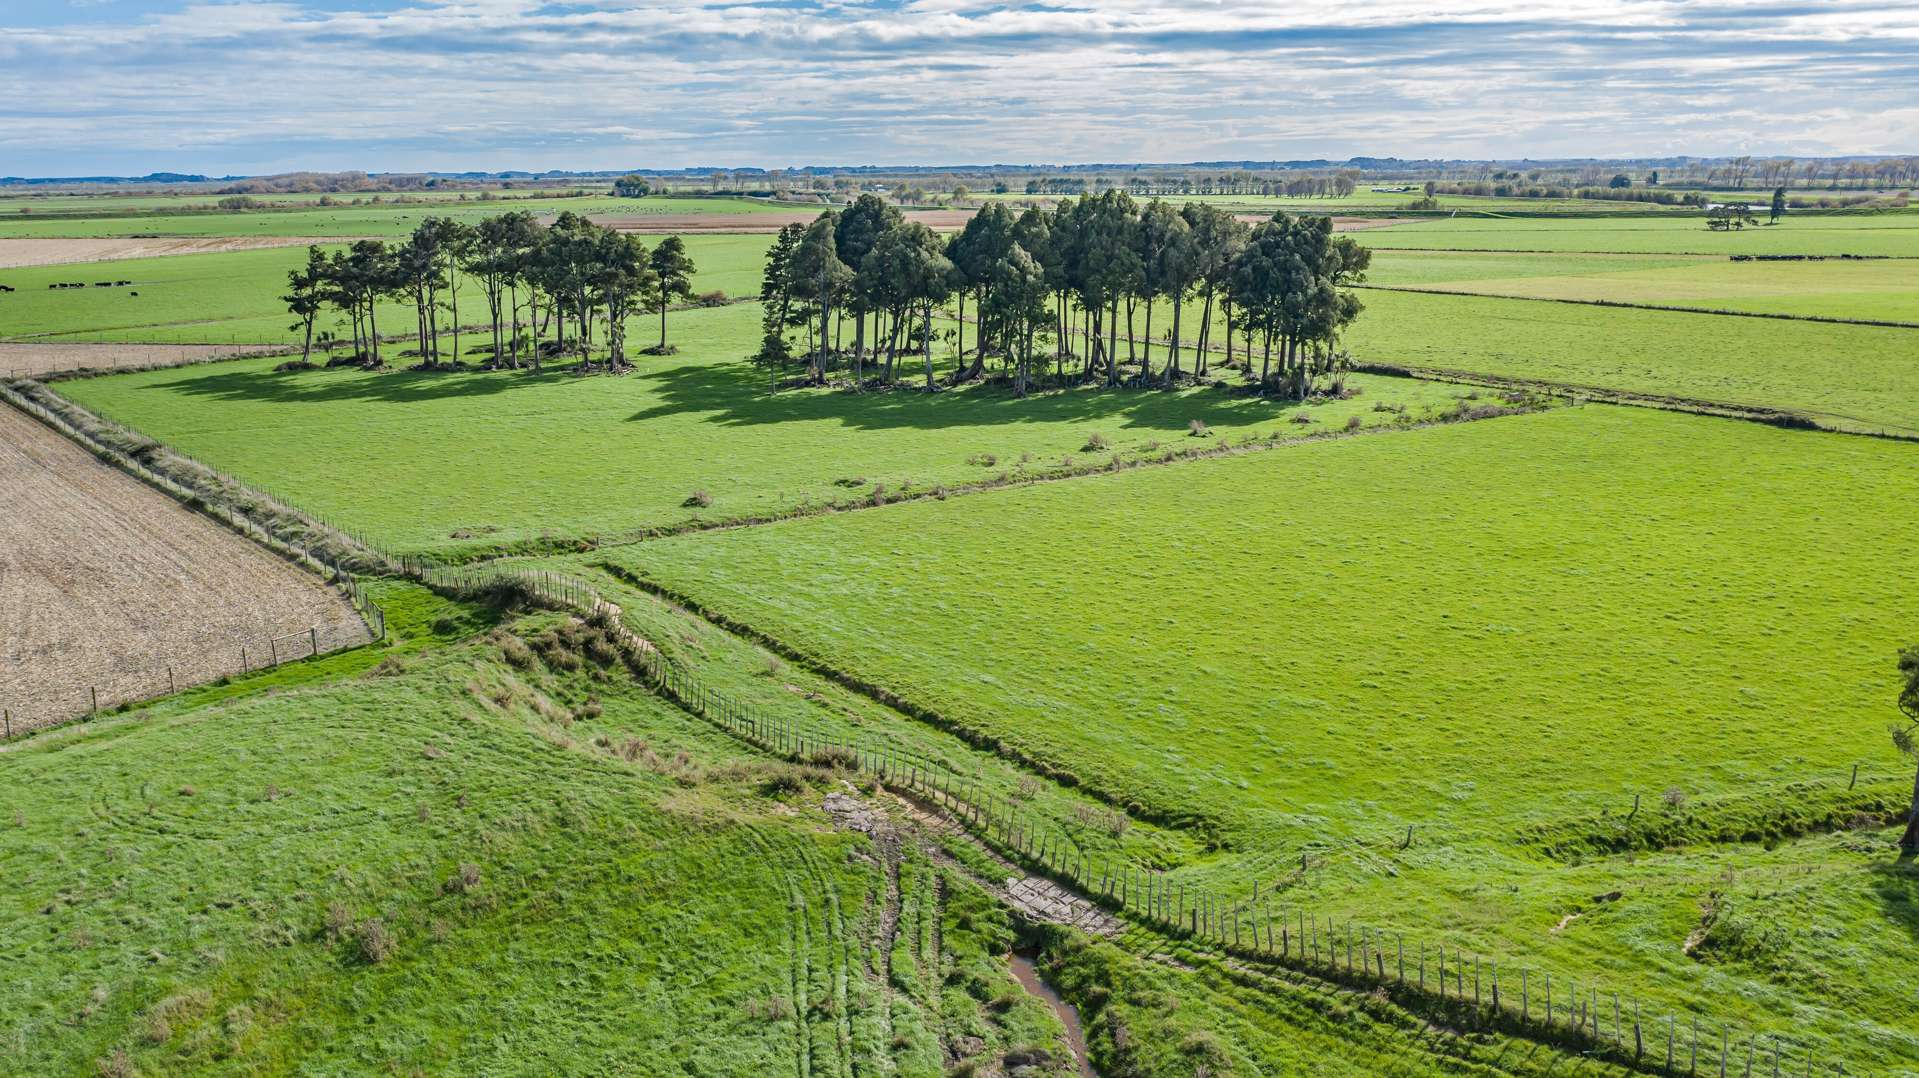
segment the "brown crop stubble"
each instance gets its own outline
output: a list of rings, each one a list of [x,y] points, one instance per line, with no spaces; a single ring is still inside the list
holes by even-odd
[[[238,671],[244,644],[249,665],[262,664],[272,653],[268,638],[302,634],[280,642],[282,658],[310,653],[309,627],[322,653],[367,641],[370,633],[347,600],[319,579],[95,458],[18,410],[0,403],[0,706],[11,712],[14,732],[87,713],[96,685],[101,707],[160,694],[168,688],[168,667],[180,688]]]

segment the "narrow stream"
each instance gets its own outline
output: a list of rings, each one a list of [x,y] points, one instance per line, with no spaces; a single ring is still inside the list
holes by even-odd
[[[1066,1029],[1069,1044],[1075,1055],[1079,1074],[1084,1078],[1099,1078],[1091,1063],[1080,1019],[1076,1008],[1064,1000],[1039,974],[1033,961],[1029,956],[1016,952],[1009,956],[1015,977],[1026,991],[1049,1004]]]

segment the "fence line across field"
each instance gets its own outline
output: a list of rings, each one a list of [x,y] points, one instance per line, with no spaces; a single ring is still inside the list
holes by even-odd
[[[1284,902],[1256,882],[1233,897],[1168,879],[1162,872],[1084,851],[1066,828],[1024,808],[1020,799],[993,791],[982,775],[959,773],[925,756],[859,736],[825,734],[784,717],[765,717],[704,684],[622,624],[617,609],[584,580],[550,572],[438,567],[408,559],[405,565],[429,585],[462,592],[512,585],[557,605],[606,618],[649,682],[685,709],[757,747],[796,762],[837,762],[857,769],[902,793],[938,808],[1004,857],[1078,890],[1084,902],[1119,912],[1243,962],[1303,970],[1350,985],[1400,993],[1485,1027],[1539,1036],[1661,1074],[1740,1076],[1845,1075],[1846,1066],[1820,1043],[1800,1042],[1669,1008],[1647,1012],[1640,1000],[1585,982],[1448,947]]]
[[[1847,1073],[1823,1046],[1735,1028],[1733,1024],[1666,1009],[1646,1018],[1640,1001],[1538,971],[1519,967],[1515,1001],[1513,964],[1502,961],[1415,939],[1411,951],[1403,934],[1285,904],[1255,883],[1234,897],[1169,879],[1159,871],[1087,852],[1060,824],[1025,809],[1020,799],[993,791],[980,773],[962,774],[921,755],[863,737],[824,733],[782,717],[765,717],[712,689],[625,627],[616,608],[584,580],[552,572],[442,566],[417,557],[383,555],[362,535],[258,486],[226,480],[241,491],[291,510],[351,540],[410,579],[455,593],[512,585],[559,607],[605,616],[645,679],[682,708],[773,754],[795,761],[843,763],[946,813],[984,844],[1014,862],[1076,888],[1080,898],[1220,952],[1233,960],[1309,971],[1340,982],[1404,995],[1484,1027],[1515,1031],[1579,1047],[1629,1065],[1668,1074],[1771,1075]],[[222,505],[212,513],[243,534],[298,550],[314,564],[329,567],[361,608],[378,612],[350,571],[307,543],[290,543],[247,515]],[[179,454],[219,478],[226,477],[187,454]],[[161,479],[163,489],[182,497],[178,484]]]

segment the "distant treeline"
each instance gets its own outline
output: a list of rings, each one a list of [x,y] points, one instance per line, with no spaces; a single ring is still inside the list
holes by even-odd
[[[1051,340],[1052,382],[1102,378],[1108,386],[1121,383],[1120,339],[1122,315],[1132,384],[1172,385],[1185,377],[1181,349],[1193,346],[1193,377],[1204,376],[1216,303],[1224,313],[1229,364],[1235,331],[1244,339],[1249,371],[1255,341],[1259,349],[1259,385],[1304,398],[1322,373],[1340,377],[1349,360],[1337,347],[1340,332],[1362,309],[1348,285],[1362,281],[1371,252],[1334,232],[1330,218],[1278,215],[1251,228],[1215,206],[1193,202],[1179,208],[1157,199],[1142,206],[1123,191],[1108,191],[1092,198],[1064,200],[1053,210],[1030,206],[1019,214],[990,202],[958,233],[942,237],[874,195],[863,195],[847,209],[783,228],[768,253],[762,285],[763,339],[755,360],[775,370],[804,362],[807,382],[820,382],[830,362],[850,361],[856,386],[864,385],[869,358],[882,385],[893,382],[900,355],[920,355],[927,389],[935,389],[932,356],[934,314],[953,302],[961,364],[953,383],[981,378],[989,355],[1003,361],[1018,393],[1048,374],[1040,343]],[[1154,366],[1153,318],[1162,303],[1171,308],[1164,366]],[[1187,301],[1201,302],[1199,333],[1189,342],[1181,333]],[[968,309],[977,323],[971,362],[965,362]],[[1068,370],[1075,343],[1082,345],[1077,370]],[[1143,336],[1135,337],[1136,320],[1143,315]],[[789,335],[802,332],[798,353]]]

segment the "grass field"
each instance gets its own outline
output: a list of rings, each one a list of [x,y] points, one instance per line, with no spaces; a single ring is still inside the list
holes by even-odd
[[[1902,445],[1652,412],[1594,406],[1479,423],[605,550],[580,560],[616,564],[1053,767],[1147,815],[1189,821],[1226,852],[1191,864],[1191,879],[1242,889],[1262,877],[1295,902],[1400,928],[1443,932],[1487,953],[1528,956],[1575,979],[1756,1023],[1789,1008],[1805,1031],[1842,1039],[1861,1029],[1883,1062],[1919,1059],[1895,989],[1871,973],[1887,955],[1919,955],[1912,901],[1919,878],[1889,870],[1882,843],[1845,836],[1629,856],[1540,857],[1530,835],[1604,852],[1639,794],[1650,803],[1637,825],[1668,836],[1783,835],[1845,800],[1850,767],[1866,764],[1860,795],[1894,806],[1908,783],[1884,742],[1887,664],[1919,611],[1902,583],[1915,570],[1898,499],[1914,453]],[[1719,961],[1683,946],[1717,891],[1745,917],[1775,917],[1778,934]],[[1315,871],[1295,875],[1301,849],[1314,852]]]
[[[1279,824],[1264,812],[1328,812],[1337,833],[1385,832],[1405,820],[1476,833],[1509,831],[1522,818],[1577,814],[1596,797],[1683,781],[1697,793],[1732,793],[1769,774],[1785,739],[1808,769],[1839,769],[1880,742],[1877,695],[1864,695],[1919,608],[1899,584],[1918,565],[1898,537],[1898,477],[1919,459],[1909,446],[1597,406],[1420,432],[1356,439],[1054,486],[641,544],[604,553],[831,662],[866,670],[908,696],[1158,808]],[[1503,760],[1497,788],[1437,798],[1417,774],[1465,774],[1494,753]],[[1584,783],[1569,783],[1557,764],[1575,750],[1589,761]],[[1606,680],[1541,679],[1536,672],[1598,667]],[[1688,727],[1683,740],[1653,733],[1670,720]],[[1682,759],[1719,760],[1715,773],[1692,772]],[[1135,672],[1120,686],[1098,673],[1116,667]],[[1799,725],[1811,709],[1845,720]],[[1126,581],[1125,604],[1110,602],[1113,581]],[[1231,632],[1172,632],[1215,623]]]
[[[908,390],[859,396],[827,390],[767,394],[765,375],[741,360],[759,337],[757,304],[674,314],[680,356],[640,358],[637,374],[584,380],[565,373],[424,375],[339,370],[277,375],[267,359],[75,381],[61,387],[81,403],[337,519],[350,521],[399,551],[461,551],[544,539],[579,539],[682,523],[780,512],[807,503],[865,499],[878,484],[895,493],[1058,468],[1066,456],[1094,464],[1116,453],[1147,457],[1230,439],[1340,430],[1353,415],[1369,426],[1401,420],[1374,405],[1407,404],[1412,418],[1454,407],[1461,389],[1400,379],[1361,378],[1361,397],[1306,409],[1204,389],[1175,393],[1065,392],[1013,401],[1005,391],[983,388],[930,396]],[[1190,438],[1194,419],[1208,423],[1218,438]],[[448,453],[457,447],[461,481],[449,481]],[[711,496],[708,508],[682,504],[699,489]],[[1108,450],[1087,450],[1096,433],[1112,443]]]
[[[1701,216],[1648,218],[1501,219],[1494,217],[1465,217],[1414,221],[1366,232],[1365,244],[1379,249],[1408,249],[1622,253],[1631,254],[1761,254],[1852,255],[1908,258],[1919,257],[1919,212],[1788,217],[1777,226],[1761,226],[1734,232],[1708,231]]]
[[[179,343],[300,343],[283,300],[289,271],[305,264],[306,248],[268,249],[0,270],[0,282],[17,290],[0,298],[0,338],[57,337],[62,340]],[[719,290],[731,295],[757,295],[767,238],[753,235],[690,235],[684,239],[697,268],[693,284],[697,292]],[[485,294],[469,280],[461,288],[461,321],[470,325],[485,322]],[[379,308],[378,317],[384,332],[404,332],[412,323],[412,308],[390,301]],[[349,335],[337,311],[325,311],[316,327]],[[83,282],[91,287],[73,289],[48,288],[55,282]],[[128,281],[127,286],[91,288],[92,281]]]
[[[1367,311],[1348,333],[1347,344],[1362,361],[1445,369],[1807,412],[1829,425],[1849,429],[1919,432],[1919,330],[1546,303],[1510,299],[1372,290],[1362,294]]]
[[[1625,303],[1811,317],[1919,323],[1919,260],[1772,262],[1737,262],[1705,256],[1560,255],[1385,251],[1375,257],[1368,281],[1375,285],[1504,296]]]
[[[73,730],[8,751],[8,823],[0,829],[0,858],[12,882],[0,897],[10,991],[0,994],[0,1066],[12,1073],[88,1073],[113,1066],[161,1072],[609,1071],[641,1058],[691,1076],[773,1073],[941,1075],[947,1062],[1025,1051],[1047,1075],[1068,1073],[1058,1022],[1014,984],[1002,958],[1013,937],[1005,915],[960,878],[914,854],[892,884],[871,841],[826,825],[817,784],[769,801],[759,787],[778,771],[745,760],[641,691],[544,666],[514,667],[484,642],[422,655],[370,677]],[[591,742],[620,745],[647,737],[632,759]],[[895,908],[915,936],[881,930]]]

